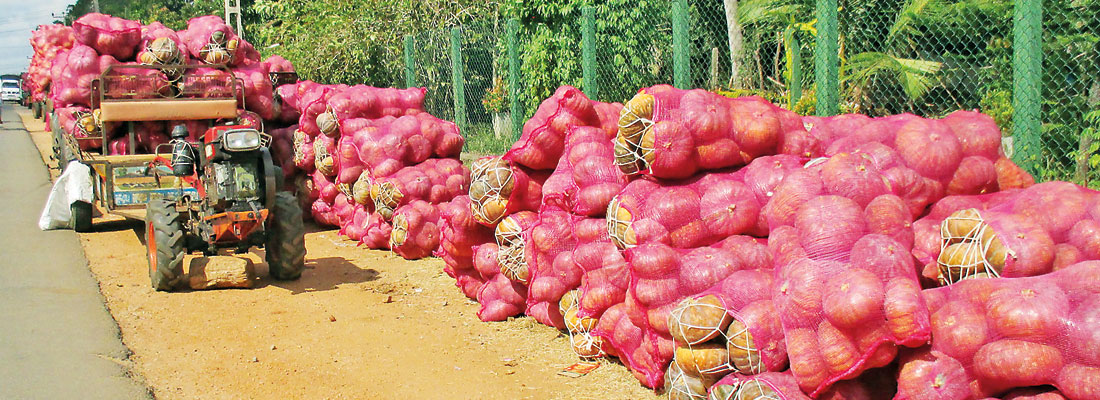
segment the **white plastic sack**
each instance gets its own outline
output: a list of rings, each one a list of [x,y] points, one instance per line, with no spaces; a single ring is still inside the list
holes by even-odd
[[[91,177],[91,171],[88,166],[77,161],[71,161],[65,170],[55,182],[49,195],[46,204],[39,221],[39,229],[46,230],[64,228],[70,228],[71,212],[71,204],[77,201],[81,201],[89,203],[93,202],[93,189]]]

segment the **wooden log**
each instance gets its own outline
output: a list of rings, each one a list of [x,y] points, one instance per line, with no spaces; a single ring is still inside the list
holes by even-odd
[[[189,268],[189,284],[192,289],[197,290],[220,288],[251,288],[256,275],[253,262],[248,259],[229,256],[211,256],[209,257],[197,257],[191,260]]]

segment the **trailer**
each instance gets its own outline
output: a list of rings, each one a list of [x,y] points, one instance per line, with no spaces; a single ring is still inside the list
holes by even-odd
[[[104,124],[121,123],[125,125],[130,149],[136,149],[135,121],[202,120],[210,127],[218,120],[236,121],[238,106],[244,102],[239,83],[225,66],[197,65],[116,65],[108,67],[93,83],[91,103],[98,134],[80,138],[64,133],[52,105],[45,105],[51,114],[50,125],[54,143],[54,157],[62,170],[73,160],[91,167],[94,198],[92,203],[75,202],[72,206],[72,225],[77,232],[91,230],[93,209],[130,219],[145,220],[147,203],[158,200],[174,200],[185,195],[198,197],[197,189],[179,177],[173,176],[170,166],[154,162],[160,156],[153,154],[108,155],[106,151],[110,138]],[[101,141],[103,152],[81,150],[81,141]],[[199,68],[221,71],[217,74],[192,74]],[[156,70],[176,79],[165,80],[148,70]]]

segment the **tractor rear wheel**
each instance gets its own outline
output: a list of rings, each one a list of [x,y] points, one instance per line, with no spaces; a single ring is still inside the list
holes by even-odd
[[[166,200],[161,199],[152,201],[148,204],[146,219],[146,243],[150,277],[152,286],[155,290],[164,291],[170,291],[176,288],[184,279],[183,270],[185,235],[183,231],[183,215],[176,210],[174,203]]]
[[[277,192],[273,204],[266,234],[266,257],[271,277],[280,280],[297,280],[304,269],[305,250],[304,241],[304,226],[301,209],[296,198],[288,192]]]

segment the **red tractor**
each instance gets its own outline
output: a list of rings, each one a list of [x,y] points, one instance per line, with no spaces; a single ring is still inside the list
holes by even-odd
[[[170,167],[172,174],[196,190],[172,198],[151,199],[146,208],[146,242],[152,287],[158,290],[170,291],[184,282],[183,267],[184,255],[191,252],[213,255],[224,249],[231,249],[237,253],[247,252],[253,245],[265,248],[270,275],[279,280],[298,280],[304,268],[304,228],[301,209],[294,195],[277,190],[282,176],[280,168],[274,165],[267,147],[271,137],[248,126],[236,125],[211,127],[203,134],[201,143],[189,142],[187,129],[181,125],[172,129],[172,141],[164,146],[171,146],[171,159],[157,155],[146,170],[160,175],[161,165]]]

